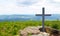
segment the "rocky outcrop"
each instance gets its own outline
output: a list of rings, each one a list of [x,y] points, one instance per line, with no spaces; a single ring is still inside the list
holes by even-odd
[[[50,33],[52,29],[52,28],[44,26],[46,27],[44,29],[46,33]],[[42,29],[43,28],[39,28],[40,31],[43,32]]]
[[[31,27],[27,27],[22,30],[18,31],[20,32],[20,36],[28,36],[30,34],[32,36],[44,36],[42,35],[47,36],[60,36],[60,31],[54,29],[49,27],[45,27],[45,32],[42,32],[42,26],[35,26],[37,27],[33,26]]]
[[[33,35],[34,34],[39,34],[40,32],[39,28],[42,26],[38,27],[40,26],[37,27],[33,26],[34,27],[29,27],[25,28],[22,30],[20,30],[20,36],[28,36],[29,34]]]
[[[40,32],[40,34],[36,35],[30,35],[33,36],[49,36],[49,33],[44,32]]]
[[[50,36],[60,36],[60,31],[55,29],[53,29],[50,34]]]

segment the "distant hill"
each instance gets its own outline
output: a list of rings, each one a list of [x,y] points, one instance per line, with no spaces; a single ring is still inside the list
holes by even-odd
[[[0,15],[0,21],[7,21],[5,20],[12,21],[21,20],[25,21],[23,20],[41,20],[43,18],[41,16],[29,15]],[[48,20],[53,20],[60,19],[60,14],[53,14],[50,16],[46,16],[45,19]]]

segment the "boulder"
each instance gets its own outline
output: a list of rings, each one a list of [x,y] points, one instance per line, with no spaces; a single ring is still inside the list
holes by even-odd
[[[41,35],[47,36],[60,36],[60,31],[57,30],[49,27],[45,27],[45,32],[42,32],[42,26],[31,26],[24,28],[25,29],[18,31],[20,32],[20,36],[28,36],[29,34],[33,36],[40,36],[38,35],[43,36]],[[49,34],[50,34],[51,35],[49,35]]]
[[[20,30],[19,33],[20,31],[19,35],[22,36],[28,36],[28,33],[24,30]]]
[[[50,36],[60,36],[60,31],[55,29],[53,29],[50,34]]]
[[[30,35],[33,36],[49,36],[49,33],[44,32],[40,32],[40,34],[36,35]]]
[[[46,27],[44,29],[46,33],[50,33],[52,29],[52,28],[44,26]],[[39,28],[40,31],[43,32],[42,29],[43,28]]]
[[[24,30],[20,30],[20,36],[28,36],[29,34],[33,35],[34,34],[39,34],[40,32],[39,28],[41,27],[37,26],[37,27],[34,26],[30,27],[29,27],[22,29]]]

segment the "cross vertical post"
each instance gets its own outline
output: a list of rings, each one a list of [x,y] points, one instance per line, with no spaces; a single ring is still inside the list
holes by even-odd
[[[45,20],[44,15],[44,8],[42,8],[42,29],[44,33],[44,18]]]

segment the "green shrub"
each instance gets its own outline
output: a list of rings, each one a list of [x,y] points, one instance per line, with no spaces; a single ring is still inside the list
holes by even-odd
[[[59,29],[58,26],[58,24],[52,24],[51,27],[55,29]]]

